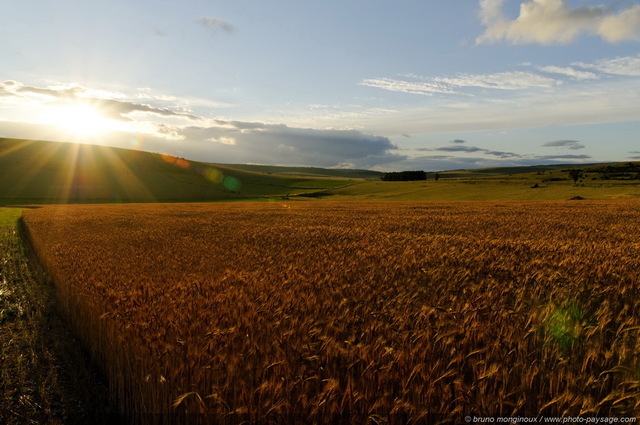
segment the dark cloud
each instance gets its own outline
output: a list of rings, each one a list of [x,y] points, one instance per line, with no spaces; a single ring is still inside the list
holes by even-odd
[[[564,155],[555,155],[541,156],[537,156],[534,158],[541,160],[549,160],[570,159],[589,159],[593,158],[589,155],[575,155],[568,154]]]
[[[486,150],[485,152],[486,154],[496,156],[502,158],[517,158],[522,157],[522,155],[510,152],[494,151]]]
[[[461,157],[442,155],[431,155],[427,156],[415,157],[402,162],[397,168],[404,167],[402,168],[430,171],[437,171],[492,167],[526,165],[520,160],[514,160],[496,159],[484,157]]]
[[[222,32],[230,33],[234,31],[235,29],[233,25],[227,22],[217,18],[213,17],[200,17],[196,22],[199,24],[215,33],[219,31],[224,31]]]
[[[463,140],[457,139],[450,142],[456,145],[444,146],[432,149],[428,148],[421,148],[415,150],[422,151],[432,151],[455,152],[463,152],[465,153],[482,152],[486,154],[502,158],[517,158],[522,156],[522,155],[510,152],[497,151],[481,148],[474,146],[462,146],[461,143],[467,143]]]
[[[359,168],[365,168],[406,159],[406,156],[396,154],[398,148],[386,137],[367,134],[354,130],[324,130],[290,127],[283,124],[271,124],[251,122],[216,120],[220,127],[199,127],[193,126],[182,129],[181,133],[187,140],[198,143],[208,142],[207,148],[222,156],[233,158],[242,158],[243,162],[265,163],[335,167],[349,162]]]
[[[576,160],[589,159],[590,157],[586,155],[568,155],[546,156],[521,156],[492,158],[484,157],[462,157],[442,155],[430,155],[411,158],[395,164],[395,168],[418,169],[416,170],[435,171],[496,167],[508,167],[559,164],[567,163],[570,160]]]
[[[450,143],[459,144],[467,143],[465,142],[467,141],[460,139],[455,139],[451,141],[450,142]]]
[[[437,151],[456,152],[471,152],[486,151],[486,149],[478,148],[480,147],[470,146],[457,146],[453,145],[455,146],[445,146],[433,149],[433,150]]]
[[[583,144],[578,141],[572,140],[555,140],[557,141],[552,141],[544,143],[542,146],[545,147],[566,147],[572,150],[577,150],[586,148]]]

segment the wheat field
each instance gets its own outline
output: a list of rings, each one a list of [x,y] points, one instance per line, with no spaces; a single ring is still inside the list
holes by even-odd
[[[465,416],[601,416],[634,415],[640,411],[640,237],[640,202],[563,201],[559,202],[344,203],[324,202],[49,206],[23,213],[30,242],[55,283],[60,308],[103,371],[121,410],[136,423],[155,424],[315,423],[410,424],[458,422]]]

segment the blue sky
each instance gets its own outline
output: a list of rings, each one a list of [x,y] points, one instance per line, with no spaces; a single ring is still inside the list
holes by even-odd
[[[88,142],[171,154],[201,161],[366,168],[381,170],[425,169],[430,171],[488,166],[638,160],[640,152],[640,0],[472,0],[438,1],[326,0],[322,2],[238,0],[109,0],[33,0],[6,4],[0,19],[0,136]]]

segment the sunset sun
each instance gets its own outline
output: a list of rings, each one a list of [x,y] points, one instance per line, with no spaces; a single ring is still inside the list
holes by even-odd
[[[50,119],[52,123],[67,130],[67,131],[78,136],[84,136],[96,134],[110,129],[110,121],[101,114],[99,110],[90,105],[83,103],[75,103],[70,105],[58,106],[50,112]]]

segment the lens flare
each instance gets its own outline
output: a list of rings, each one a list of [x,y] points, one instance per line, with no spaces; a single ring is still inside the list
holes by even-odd
[[[161,154],[161,158],[166,162],[170,164],[174,164],[176,162],[177,158],[173,156],[166,154]]]
[[[568,305],[563,307],[556,307],[549,311],[543,323],[547,341],[551,342],[566,352],[570,351],[575,343],[580,339],[582,332],[582,323],[584,319],[582,311],[576,305]]]
[[[191,165],[188,161],[182,158],[180,158],[167,154],[161,154],[161,158],[166,162],[170,164],[173,164],[181,168],[186,169],[190,167]]]
[[[241,185],[239,180],[237,178],[230,176],[225,176],[223,182],[223,186],[227,189],[233,191],[238,191]]]
[[[218,184],[222,183],[224,177],[223,173],[219,170],[214,168],[209,168],[204,171],[204,175],[206,179],[214,183]]]

